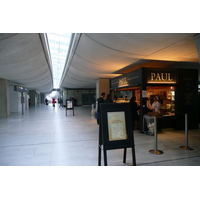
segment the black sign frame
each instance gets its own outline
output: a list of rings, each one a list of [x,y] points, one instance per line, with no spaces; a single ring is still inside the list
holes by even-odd
[[[66,117],[67,115],[67,110],[73,110],[73,117],[74,115],[74,103],[73,99],[66,99]]]
[[[100,105],[100,114],[99,135],[99,157],[98,164],[100,167],[101,163],[101,148],[103,145],[104,159],[104,165],[107,165],[107,155],[106,151],[108,150],[119,149],[124,148],[124,156],[123,161],[125,164],[126,160],[126,149],[128,148],[132,148],[132,155],[133,165],[136,166],[135,147],[134,143],[133,128],[133,123],[131,119],[131,112],[130,105],[125,103],[116,103],[118,104],[110,103],[103,103],[101,104]],[[110,113],[114,115],[121,115],[120,121],[119,125],[124,128],[126,136],[127,137],[123,138],[123,135],[121,139],[119,138],[110,140],[110,131],[109,127],[110,127],[108,118]],[[112,126],[116,128],[118,124],[114,122]]]

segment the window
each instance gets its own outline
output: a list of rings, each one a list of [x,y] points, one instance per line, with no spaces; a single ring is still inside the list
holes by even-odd
[[[49,46],[51,56],[53,71],[53,85],[54,89],[58,89],[60,85],[60,82],[64,69],[67,55],[71,37],[71,32],[70,34],[62,33],[47,33],[47,35]]]

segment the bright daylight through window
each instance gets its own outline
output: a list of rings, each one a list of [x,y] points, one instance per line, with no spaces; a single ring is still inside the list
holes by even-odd
[[[71,37],[71,33],[47,33],[48,40],[50,51],[53,69],[53,78],[54,86],[53,84],[54,89],[58,89],[60,85],[60,81],[62,76],[65,64],[69,46]]]

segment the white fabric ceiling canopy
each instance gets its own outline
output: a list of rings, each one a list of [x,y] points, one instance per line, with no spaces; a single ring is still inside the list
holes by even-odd
[[[52,74],[52,70],[50,65],[47,60],[47,56],[45,54],[44,48],[41,39],[40,34],[34,33],[21,33],[19,34],[0,34],[0,78],[6,79],[11,81],[16,84],[26,87],[30,89],[34,89],[41,92],[47,92],[52,90],[53,88]]]
[[[102,78],[113,78],[119,76],[119,71],[124,72],[120,69],[126,68],[128,66],[134,66],[133,71],[136,67],[136,64],[146,60],[159,61],[174,61],[199,63],[198,51],[194,39],[195,33],[77,33],[72,35],[72,39],[69,43],[69,52],[67,55],[67,61],[63,55],[61,62],[64,66],[64,74],[59,70],[56,72],[61,78],[60,88],[95,88],[97,79]],[[50,56],[45,34],[31,33],[0,33],[0,78],[9,80],[16,84],[36,90],[40,92],[48,92],[53,90],[53,72],[52,65],[57,63],[51,58],[58,56],[55,54]]]
[[[88,86],[88,79],[90,82],[90,87],[95,88],[96,86],[96,80],[99,78],[111,78],[121,75],[117,73],[119,70],[142,60],[152,60],[190,62],[199,62],[198,53],[193,38],[195,34],[191,33],[84,33],[79,35],[79,41],[77,44],[70,63],[66,66],[68,69],[63,79],[61,86],[65,88],[74,88],[72,87],[80,88],[85,87],[84,82]]]

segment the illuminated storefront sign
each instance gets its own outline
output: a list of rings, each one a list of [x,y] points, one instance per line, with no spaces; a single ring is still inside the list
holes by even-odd
[[[125,88],[129,87],[138,86],[141,82],[141,69],[138,69],[134,71],[128,73],[115,78],[111,79],[110,84],[111,89],[113,90],[118,88],[122,89],[120,88]]]
[[[28,93],[29,91],[27,88],[20,86],[15,85],[14,87],[14,91],[20,92],[24,92]]]
[[[119,83],[118,87],[127,86],[128,84],[127,78],[125,77],[120,79],[119,78]]]
[[[173,81],[173,78],[171,78],[171,73],[151,73],[151,81]]]
[[[158,71],[160,72],[153,71],[148,70],[147,81],[147,83],[176,83],[176,75],[175,71],[167,72],[162,72]]]

